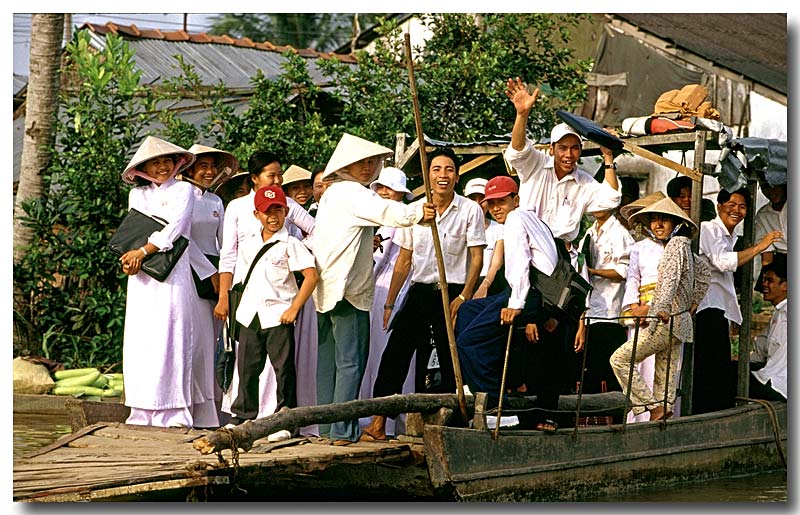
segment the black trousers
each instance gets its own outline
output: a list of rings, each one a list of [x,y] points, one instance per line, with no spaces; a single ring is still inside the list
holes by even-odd
[[[392,323],[392,332],[382,355],[373,390],[373,397],[381,397],[400,393],[413,356],[416,350],[415,391],[421,393],[436,393],[455,392],[455,380],[445,322],[441,291],[431,284],[416,283],[410,287],[403,307],[396,315]],[[430,342],[432,332],[441,372],[441,385],[432,389],[425,389],[425,376],[431,349]],[[448,288],[449,297],[451,301],[461,293],[464,285],[450,284]]]
[[[514,337],[522,339],[524,371],[523,380],[527,387],[527,395],[536,395],[535,409],[528,412],[518,413],[521,427],[530,428],[547,419],[551,419],[563,427],[571,425],[572,413],[557,413],[559,396],[563,393],[568,392],[574,384],[569,384],[571,377],[570,368],[573,351],[573,345],[577,324],[566,319],[561,319],[555,331],[551,333],[544,329],[544,323],[538,323],[539,342],[535,343],[528,342],[523,333],[519,333]]]
[[[621,345],[627,341],[627,332],[625,327],[617,323],[609,322],[595,322],[587,325],[587,336],[585,349],[586,357],[585,371],[583,377],[583,393],[587,394],[600,393],[602,381],[606,381],[607,391],[621,391],[621,387],[614,374],[609,361],[611,355]],[[581,380],[581,367],[583,363],[584,352],[574,354],[576,363],[575,370],[575,383]]]
[[[248,327],[240,325],[239,342],[237,352],[237,367],[239,382],[237,395],[231,406],[231,410],[236,417],[245,420],[257,418],[259,408],[259,376],[263,370],[268,355],[275,372],[277,383],[277,404],[276,411],[285,406],[296,407],[296,374],[294,362],[294,326],[283,324],[265,329],[261,329],[258,314]]]
[[[694,414],[706,413],[728,408],[734,406],[734,399],[736,392],[736,369],[731,359],[729,328],[729,322],[723,310],[713,308],[709,308],[696,313],[696,323],[693,380],[692,410]]]

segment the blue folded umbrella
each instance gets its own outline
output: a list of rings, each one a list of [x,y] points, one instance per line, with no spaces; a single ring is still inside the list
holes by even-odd
[[[618,153],[623,150],[624,144],[621,139],[605,131],[593,121],[581,116],[561,110],[557,110],[556,113],[559,118],[573,129],[584,138]]]

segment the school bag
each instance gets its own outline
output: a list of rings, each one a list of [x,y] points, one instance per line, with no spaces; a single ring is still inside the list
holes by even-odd
[[[541,293],[543,303],[565,317],[577,322],[585,310],[587,296],[592,289],[591,285],[575,270],[570,261],[570,256],[563,241],[554,239],[558,253],[558,258],[555,268],[550,277],[532,266],[529,267],[530,284]]]

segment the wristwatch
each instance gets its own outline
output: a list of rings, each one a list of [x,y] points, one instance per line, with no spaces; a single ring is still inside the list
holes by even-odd
[[[617,168],[617,164],[612,162],[612,164],[604,164],[604,169],[611,169],[616,170]]]

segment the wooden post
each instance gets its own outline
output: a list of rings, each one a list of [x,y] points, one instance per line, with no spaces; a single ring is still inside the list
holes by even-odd
[[[469,421],[466,409],[466,402],[455,339],[453,324],[450,314],[450,302],[445,271],[444,261],[436,222],[435,220],[430,224],[439,274],[439,282],[442,298],[446,329],[453,367],[460,410],[465,424]],[[411,52],[410,34],[405,32],[405,46],[406,62],[409,78],[412,97],[419,150],[421,169],[425,190],[426,199],[427,203],[432,203],[432,196],[424,137],[413,66],[413,60]]]
[[[749,397],[749,357],[751,345],[752,310],[753,294],[753,280],[754,258],[741,266],[742,276],[740,299],[740,305],[742,313],[742,322],[739,332],[738,361],[738,378],[737,397]],[[750,205],[744,221],[743,248],[748,248],[754,244],[755,210],[757,195],[757,182],[748,169],[745,169],[748,176],[747,188]]]
[[[701,178],[699,182],[692,181],[691,219],[696,223],[699,230],[701,224],[703,181],[703,167],[705,160],[707,131],[702,130],[696,132],[694,155],[694,169],[699,173]],[[693,376],[695,346],[693,342],[684,342],[684,348],[681,375],[681,414],[687,415],[692,414]],[[699,240],[700,230],[695,233],[692,242],[692,251],[699,256]]]

